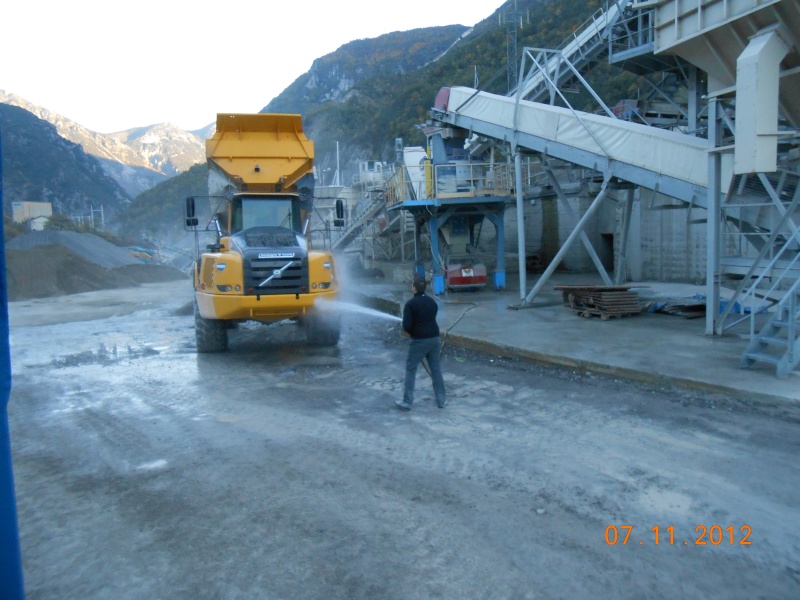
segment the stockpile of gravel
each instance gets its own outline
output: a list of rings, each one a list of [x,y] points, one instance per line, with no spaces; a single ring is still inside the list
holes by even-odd
[[[133,287],[145,283],[152,283],[187,278],[186,274],[170,266],[145,264],[133,257],[127,250],[120,248],[93,234],[57,231],[36,232],[15,238],[6,245],[6,271],[9,301],[56,296],[106,289]]]
[[[42,246],[62,246],[87,261],[108,269],[133,264],[140,262],[127,251],[93,234],[68,231],[37,231],[13,239],[6,244],[6,249],[25,250]]]

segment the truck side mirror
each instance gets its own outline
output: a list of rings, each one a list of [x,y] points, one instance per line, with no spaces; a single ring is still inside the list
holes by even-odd
[[[334,227],[344,227],[344,203],[342,199],[337,199],[335,205],[335,212]]]
[[[185,216],[186,227],[194,227],[198,226],[199,222],[198,218],[195,215],[195,201],[194,197],[186,197]]]

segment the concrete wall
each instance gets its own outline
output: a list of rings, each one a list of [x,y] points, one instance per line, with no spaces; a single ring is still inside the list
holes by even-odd
[[[640,202],[640,214],[639,225],[641,238],[642,276],[643,280],[656,280],[670,282],[704,283],[706,276],[706,211],[702,209],[694,209],[690,212],[687,204],[678,204],[673,200],[659,195],[653,196],[652,192],[645,191]],[[702,220],[702,223],[692,223],[693,220]]]
[[[573,230],[576,222],[556,197],[550,196],[526,201],[524,209],[526,257],[537,257],[543,269],[552,261],[567,238]],[[612,270],[613,260],[613,243],[616,224],[616,203],[608,200],[585,230],[593,246],[608,270]],[[595,270],[595,266],[579,238],[572,246],[562,260],[558,269],[575,272],[590,272]],[[512,205],[506,211],[505,223],[506,231],[506,252],[516,255],[518,249],[517,220],[516,207]],[[580,194],[568,196],[568,201],[578,219],[589,207],[594,197],[584,189]]]
[[[625,269],[627,281],[657,280],[671,282],[704,283],[706,274],[706,210],[695,208],[690,213],[689,206],[646,190],[636,190]],[[574,228],[574,223],[556,196],[526,201],[524,213],[527,257],[538,256],[544,268],[552,260]],[[620,252],[623,212],[627,193],[624,189],[611,192],[585,231],[609,274],[614,272],[614,256]],[[596,272],[596,267],[581,241],[577,239],[560,263],[559,270],[574,272]],[[515,268],[518,248],[516,207],[512,205],[506,210],[506,250]],[[584,188],[579,194],[569,196],[568,200],[578,218],[588,209],[596,194]]]

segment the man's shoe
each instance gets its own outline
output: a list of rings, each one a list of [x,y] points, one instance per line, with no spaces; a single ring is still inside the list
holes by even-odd
[[[400,400],[396,400],[394,404],[397,408],[404,411],[408,411],[411,409],[411,405],[404,402],[404,401]]]
[[[448,402],[447,398],[443,403],[437,403],[438,408],[444,408],[447,406]]]

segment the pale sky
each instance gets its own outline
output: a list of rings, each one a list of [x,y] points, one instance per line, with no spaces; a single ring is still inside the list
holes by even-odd
[[[504,0],[403,0],[399,2],[356,0],[227,0],[220,2],[201,0],[117,0],[6,0],[0,7],[0,89],[68,118],[96,132],[109,133],[167,121],[186,130],[196,130],[214,121],[218,112],[257,112],[312,66],[312,62],[352,40],[377,37],[388,32],[450,24],[473,25],[490,16]]]

